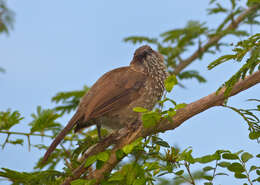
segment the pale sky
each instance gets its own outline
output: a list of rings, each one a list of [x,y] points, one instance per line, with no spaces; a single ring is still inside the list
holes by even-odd
[[[218,16],[207,16],[206,11],[209,0],[190,1],[165,0],[158,1],[152,0],[133,0],[125,1],[113,0],[107,1],[103,0],[89,1],[80,0],[76,1],[63,0],[42,0],[38,1],[28,0],[24,1],[14,0],[8,2],[9,6],[16,14],[16,20],[14,24],[14,29],[8,36],[0,34],[0,45],[1,57],[0,66],[6,69],[6,74],[0,74],[0,85],[1,89],[0,106],[1,111],[8,109],[19,110],[25,118],[20,125],[14,127],[12,131],[19,131],[30,132],[26,125],[33,119],[29,116],[36,111],[36,107],[40,105],[44,108],[51,108],[55,105],[50,100],[57,92],[81,89],[85,84],[90,86],[105,72],[118,67],[128,65],[132,58],[134,50],[139,46],[123,42],[123,38],[130,36],[148,36],[157,37],[164,31],[185,26],[188,20],[197,20],[204,21],[213,28],[222,18]],[[211,109],[192,118],[173,131],[169,131],[160,135],[171,145],[177,145],[183,149],[192,145],[195,157],[213,153],[219,149],[227,149],[235,152],[242,149],[256,155],[260,148],[257,143],[248,139],[247,125],[240,116],[235,113],[220,107]],[[240,65],[230,62],[210,71],[207,70],[207,65],[222,54],[230,53],[230,49],[223,49],[223,52],[215,55],[206,55],[202,61],[196,60],[188,69],[198,70],[205,76],[208,82],[200,85],[196,80],[187,80],[182,82],[187,88],[175,87],[170,96],[179,103],[183,102],[188,103],[196,100],[213,92],[235,72],[239,69]],[[4,167],[24,171],[32,171],[37,160],[44,152],[34,148],[29,153],[26,141],[24,147],[8,145],[0,153],[0,168]],[[258,85],[230,99],[228,105],[245,108],[252,104],[244,101],[249,98],[259,98],[260,86]],[[221,176],[216,179],[215,183],[225,185],[232,184],[241,184],[245,181],[236,180],[232,177]],[[72,115],[67,115],[61,121],[64,126]],[[230,43],[236,43],[234,36],[224,40]],[[41,143],[41,138],[35,137],[34,144]],[[259,27],[252,27],[255,33],[260,31]],[[52,141],[45,139],[43,143],[48,144]],[[0,143],[6,138],[1,134]],[[9,183],[0,181],[0,185]]]

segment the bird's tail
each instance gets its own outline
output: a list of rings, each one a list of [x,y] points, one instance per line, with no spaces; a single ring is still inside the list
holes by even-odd
[[[55,149],[59,143],[63,140],[67,133],[73,128],[76,123],[77,125],[77,123],[80,118],[81,117],[79,113],[76,113],[71,119],[64,129],[58,134],[52,143],[49,147],[44,156],[42,160],[42,164],[44,164],[47,160],[50,155]]]

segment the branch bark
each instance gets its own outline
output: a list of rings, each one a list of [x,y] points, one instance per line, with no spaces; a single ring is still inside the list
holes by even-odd
[[[185,68],[189,65],[195,60],[200,57],[201,53],[203,53],[216,44],[219,40],[223,38],[226,34],[219,34],[221,35],[217,35],[210,38],[206,44],[195,51],[191,56],[186,59],[181,61],[176,67],[173,72],[173,74],[177,75],[178,74]],[[243,20],[250,14],[259,9],[259,5],[255,5],[247,9],[234,20],[222,31],[225,33],[226,33],[229,31],[236,29]]]
[[[178,110],[176,114],[173,118],[173,122],[169,122],[167,119],[163,120],[153,127],[146,129],[143,128],[142,124],[136,124],[129,126],[131,127],[124,128],[109,136],[95,146],[85,155],[81,166],[74,170],[72,177],[68,177],[64,182],[63,185],[68,185],[72,180],[80,177],[86,170],[84,166],[86,158],[99,152],[103,151],[112,144],[115,144],[111,152],[110,158],[104,165],[101,169],[97,169],[87,176],[88,179],[95,179],[97,185],[101,182],[105,174],[111,171],[120,161],[116,156],[116,151],[126,145],[129,144],[135,140],[140,137],[145,137],[153,134],[175,129],[187,120],[192,117],[212,107],[222,105],[226,98],[224,95],[225,89],[226,88],[222,88],[218,93],[215,92],[196,101],[189,104],[184,108]],[[233,96],[259,83],[260,83],[260,71],[258,71],[253,74],[240,81],[234,85],[232,90],[229,96]]]

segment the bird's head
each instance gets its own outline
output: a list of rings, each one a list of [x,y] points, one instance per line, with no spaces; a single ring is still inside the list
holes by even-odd
[[[130,64],[131,68],[132,67],[136,70],[143,72],[148,73],[155,68],[159,68],[163,66],[164,68],[164,61],[163,57],[160,53],[153,50],[150,46],[146,45],[140,47],[135,51],[134,56]]]

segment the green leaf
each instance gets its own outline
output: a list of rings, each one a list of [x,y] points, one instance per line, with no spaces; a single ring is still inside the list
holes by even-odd
[[[252,158],[253,158],[253,155],[249,154],[251,153],[245,152],[241,155],[241,160],[244,162],[246,162]]]
[[[246,178],[248,177],[244,174],[240,173],[236,173],[235,172],[234,177],[240,179]]]
[[[175,107],[176,110],[186,107],[187,104],[183,103],[179,104],[178,103]]]
[[[207,166],[203,168],[203,171],[208,172],[206,171],[210,171],[216,169],[210,166]]]
[[[53,131],[54,130],[60,130],[61,128],[61,124],[55,121],[62,115],[57,114],[55,110],[47,109],[42,109],[41,105],[40,107],[39,105],[37,108],[37,112],[35,115],[34,113],[31,115],[34,120],[30,123],[29,124],[31,127],[31,132],[43,132],[49,130]]]
[[[80,179],[76,179],[78,180],[71,181],[71,185],[94,185],[96,180],[94,179],[90,180]]]
[[[121,160],[125,155],[124,151],[120,149],[116,151],[116,156],[118,160]]]
[[[224,159],[233,160],[239,159],[239,157],[235,154],[228,153],[224,153],[222,156]]]
[[[256,131],[258,132],[254,131],[249,133],[249,138],[252,140],[258,139],[260,136],[260,131]]]
[[[14,144],[15,145],[20,144],[18,145],[23,145],[24,140],[22,139],[18,139],[14,140],[8,140],[8,143]]]
[[[57,185],[61,183],[58,179],[65,178],[65,174],[55,170],[38,171],[34,172],[19,172],[5,168],[2,168],[1,172],[0,170],[0,177],[3,177],[14,183],[11,184],[16,185],[21,184],[25,185],[30,184],[37,185],[48,184]]]
[[[260,182],[260,177],[257,178],[251,181],[254,182]]]
[[[126,38],[125,37],[124,42],[130,42],[134,44],[146,42],[147,43],[155,44],[157,43],[157,39],[153,38],[150,38],[142,36],[131,36]]]
[[[72,91],[64,92],[60,92],[55,95],[52,99],[52,102],[54,102],[57,104],[61,104],[54,108],[54,110],[59,112],[63,115],[65,113],[70,113],[71,111],[76,109],[79,103],[81,98],[89,89],[89,87],[85,86],[84,86],[82,90]]]
[[[85,167],[87,167],[91,165],[95,162],[96,162],[97,158],[97,156],[95,155],[88,157],[85,164]]]
[[[175,174],[181,176],[184,172],[184,170],[180,170],[174,173]]]
[[[180,160],[183,160],[188,162],[192,164],[194,164],[196,161],[197,160],[193,158],[192,154],[192,150],[185,149],[180,155]]]
[[[146,184],[146,180],[143,178],[137,178],[139,179],[135,179],[133,183],[133,185],[145,185]]]
[[[228,170],[233,172],[240,173],[245,171],[245,170],[241,164],[236,162],[234,163],[233,163],[229,166],[227,168]]]
[[[213,183],[211,182],[205,182],[204,185],[213,185]]]
[[[123,176],[121,172],[116,172],[113,174],[112,175],[108,180],[109,181],[120,181],[124,179],[125,178],[124,175]]]
[[[182,72],[178,75],[179,79],[183,80],[184,79],[191,79],[195,78],[198,82],[203,83],[207,82],[205,81],[207,80],[196,71],[192,70],[188,70],[190,71],[186,71]]]
[[[11,111],[11,109],[8,109],[8,110],[4,112],[0,112],[0,130],[8,130],[12,127],[20,122],[23,118],[22,116],[21,118],[21,114],[17,111]]]
[[[153,111],[145,113],[142,115],[142,119],[143,125],[145,128],[148,128],[156,125],[161,118],[161,117],[160,113],[156,112],[151,112]]]
[[[202,177],[205,179],[211,181],[213,180],[213,177],[211,176],[206,175]]]
[[[222,162],[218,163],[218,166],[226,168],[227,167],[231,165],[231,163],[227,162],[223,161],[225,162]]]
[[[135,147],[141,144],[141,142],[142,138],[139,138],[133,142],[132,143],[127,145],[122,148],[124,149],[122,149],[125,154],[127,154],[131,153],[134,148]]]
[[[230,176],[228,174],[224,173],[216,173],[216,177],[217,175],[222,176],[220,175]]]
[[[159,141],[154,141],[155,144],[165,147],[169,148],[170,146],[168,143],[162,140],[157,140]]]
[[[97,155],[97,160],[99,160],[105,162],[109,159],[110,153],[109,155],[109,151],[105,151],[100,153]]]
[[[228,10],[223,7],[218,3],[216,3],[217,7],[213,8],[206,9],[208,10],[208,14],[211,15],[211,14],[224,13],[228,11]]]
[[[148,162],[144,163],[143,168],[144,166],[145,170],[151,171],[152,170],[158,169],[160,167],[158,162],[156,161],[154,162]]]
[[[97,160],[96,163],[96,169],[101,169],[102,167],[102,166],[106,163],[100,160]]]
[[[260,167],[259,167],[252,165],[250,168],[249,172],[253,171],[257,169],[260,169]]]
[[[137,107],[133,108],[133,111],[136,112],[148,112],[148,110],[144,108],[140,107]]]
[[[260,154],[257,154],[256,157],[259,158],[260,158]]]
[[[217,59],[208,65],[208,69],[212,69],[218,65],[223,63],[232,59],[235,59],[236,57],[236,55],[226,55],[222,56]]]
[[[248,0],[247,3],[248,6],[253,5],[256,3],[260,3],[260,0]]]
[[[178,83],[177,79],[175,75],[172,75],[170,76],[166,79],[164,83],[165,83],[165,88],[167,92],[171,92],[172,88]]]
[[[214,155],[209,155],[203,156],[199,158],[196,158],[195,160],[200,163],[205,164],[203,163],[208,163],[218,159],[218,156],[213,154]]]

